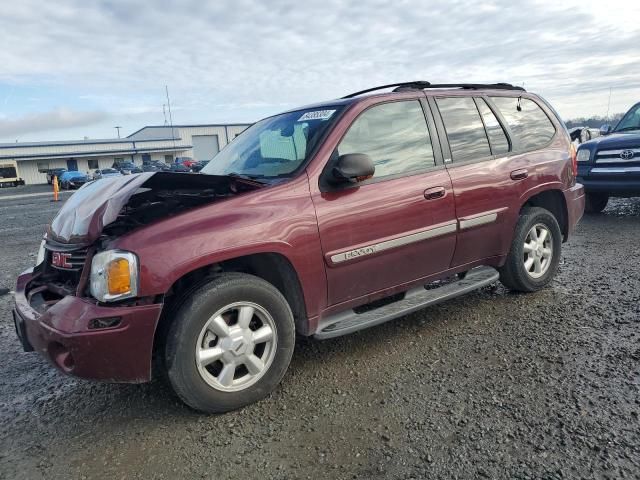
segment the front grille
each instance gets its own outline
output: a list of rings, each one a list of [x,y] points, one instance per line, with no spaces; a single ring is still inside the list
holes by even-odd
[[[595,157],[596,163],[601,164],[616,164],[627,165],[635,163],[640,163],[640,148],[636,147],[631,148],[612,149],[604,150],[600,150],[596,152]]]
[[[59,270],[81,272],[87,259],[88,251],[88,246],[77,250],[60,252],[62,251],[55,251],[47,249],[47,259],[50,266]],[[63,254],[68,254],[69,256],[66,261],[70,266],[69,267],[65,267],[53,264],[53,259],[54,253]]]

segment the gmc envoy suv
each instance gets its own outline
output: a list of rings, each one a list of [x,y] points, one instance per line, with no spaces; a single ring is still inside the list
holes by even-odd
[[[576,182],[576,155],[562,121],[544,99],[508,84],[433,84],[421,81],[372,88],[335,100],[288,111],[256,122],[225,148],[198,174],[150,172],[89,182],[68,199],[46,231],[35,267],[18,276],[13,320],[25,351],[38,351],[63,372],[85,378],[114,382],[146,382],[158,371],[165,375],[179,397],[191,407],[206,412],[222,412],[241,407],[268,395],[282,379],[292,356],[296,334],[326,339],[364,329],[499,281],[513,291],[533,292],[549,284],[557,270],[563,245],[585,210],[583,187]]]

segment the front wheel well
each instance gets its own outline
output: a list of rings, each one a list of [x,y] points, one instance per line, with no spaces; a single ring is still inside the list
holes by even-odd
[[[522,206],[520,210],[521,215],[526,207],[540,207],[545,209],[552,213],[556,219],[560,227],[563,237],[563,241],[566,241],[568,236],[568,214],[566,202],[562,191],[553,189],[555,190],[546,190],[530,197]]]
[[[227,272],[240,272],[254,275],[274,285],[283,295],[291,308],[295,322],[296,331],[304,336],[309,334],[306,308],[302,288],[297,274],[291,262],[283,255],[276,253],[260,253],[230,259],[199,268],[186,274],[174,282],[165,295],[163,311],[157,327],[154,342],[154,353],[158,354],[166,341],[166,337],[177,310],[192,291],[204,283]],[[163,355],[155,355],[157,359]]]

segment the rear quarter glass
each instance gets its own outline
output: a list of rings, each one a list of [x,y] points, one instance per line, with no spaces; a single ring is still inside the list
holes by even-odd
[[[498,109],[508,124],[514,138],[515,148],[516,151],[529,151],[541,149],[549,145],[555,136],[557,129],[548,115],[534,100],[520,96],[516,97],[506,96],[491,96],[490,99]]]

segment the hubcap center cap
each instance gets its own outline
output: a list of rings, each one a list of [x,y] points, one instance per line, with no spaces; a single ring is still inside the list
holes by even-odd
[[[248,353],[252,343],[245,335],[241,329],[236,329],[238,330],[231,331],[229,335],[221,340],[221,348],[236,357],[242,357]]]

